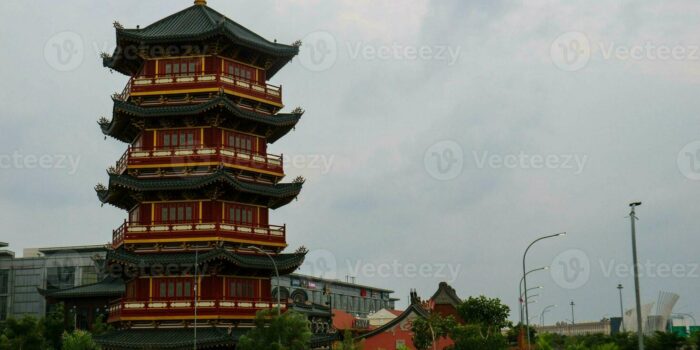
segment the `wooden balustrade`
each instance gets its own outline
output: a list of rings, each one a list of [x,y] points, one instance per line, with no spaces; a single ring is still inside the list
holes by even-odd
[[[194,316],[195,301],[191,299],[142,300],[118,299],[109,305],[109,322],[132,318],[147,316],[155,319],[159,316],[190,318]],[[225,300],[198,300],[196,305],[197,309],[197,316],[205,318],[208,316],[229,316],[233,318],[236,316],[252,316],[259,310],[275,308],[277,306],[276,302],[268,299],[259,299]],[[282,310],[288,308],[286,304],[279,305]]]
[[[125,97],[160,93],[164,94],[185,93],[189,91],[196,91],[216,89],[225,89],[230,90],[234,93],[239,93],[247,97],[267,101],[280,106],[282,102],[282,87],[269,84],[262,84],[237,77],[233,75],[217,72],[212,73],[156,75],[145,75],[132,77],[128,84],[129,94],[122,93]]]
[[[283,244],[286,240],[286,225],[281,226],[273,225],[260,225],[254,226],[225,222],[212,222],[198,223],[191,222],[171,223],[156,223],[145,225],[125,221],[121,226],[113,231],[113,247],[115,248],[130,240],[149,241],[156,242],[162,238],[166,238],[170,241],[177,238],[190,239],[203,236],[210,237],[227,238],[233,240],[238,239],[248,241],[252,240],[257,241],[263,244],[266,242],[270,243]]]
[[[145,148],[129,147],[116,163],[115,167],[117,174],[122,174],[130,167],[143,167],[156,166],[165,167],[177,165],[182,166],[210,163],[227,164],[242,166],[255,170],[263,170],[283,175],[283,155],[278,155],[252,152],[235,148],[222,146],[192,146],[190,147],[157,147]]]

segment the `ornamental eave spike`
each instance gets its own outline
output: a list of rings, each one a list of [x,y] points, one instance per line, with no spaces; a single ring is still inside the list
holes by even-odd
[[[122,29],[124,28],[122,24],[120,22],[115,20],[113,23],[114,28],[117,29]]]
[[[292,46],[297,47],[298,47],[302,46],[302,41],[300,40],[295,41],[292,45]]]

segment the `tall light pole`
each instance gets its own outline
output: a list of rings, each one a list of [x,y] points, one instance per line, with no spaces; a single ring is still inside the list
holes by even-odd
[[[575,325],[574,308],[575,304],[573,300],[572,299],[570,303],[571,309],[571,315],[572,325]]]
[[[542,327],[543,326],[545,325],[544,318],[545,313],[549,311],[550,309],[555,308],[558,306],[554,304],[553,304],[545,307],[542,311],[540,317]]]
[[[545,267],[542,267],[530,270],[522,277],[521,278],[519,284],[519,293],[518,291],[519,298],[520,324],[524,326],[523,312],[524,302],[522,289],[525,276],[537,271],[547,270],[550,268],[547,266],[543,266]]]
[[[273,265],[275,274],[276,275],[277,305],[277,312],[278,318],[281,314],[281,299],[280,294],[281,296],[280,283],[280,279],[276,263],[272,256],[267,252],[263,250],[256,246],[249,246],[248,249],[251,249],[259,252],[268,256],[268,257],[271,261]]]
[[[639,350],[644,350],[644,336],[643,331],[641,307],[638,262],[636,243],[636,239],[635,220],[637,220],[635,213],[635,208],[641,205],[641,202],[629,203],[631,210],[630,214],[632,243],[634,276],[635,288],[636,313],[637,321],[638,344]]]
[[[625,331],[624,326],[624,312],[623,305],[622,292],[623,286],[622,284],[618,284],[617,288],[619,292],[620,310],[621,323],[620,321],[621,328],[623,332]]]
[[[534,244],[540,241],[548,238],[552,238],[562,236],[567,234],[563,232],[555,234],[543,236],[535,240],[529,244],[525,251],[523,255],[522,271],[523,275],[523,285],[525,292],[525,316],[526,326],[527,340],[528,350],[530,347],[530,343],[529,320],[529,311],[527,301],[527,289],[526,266],[526,257],[529,250]]]

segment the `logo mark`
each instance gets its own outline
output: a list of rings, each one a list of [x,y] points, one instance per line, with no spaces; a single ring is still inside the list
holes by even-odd
[[[435,179],[444,181],[453,179],[459,176],[463,170],[464,162],[464,158],[463,151],[460,145],[454,141],[446,140],[434,144],[426,150],[424,157],[424,165],[427,172]]]
[[[677,156],[677,165],[681,173],[688,179],[696,181],[700,181],[700,140],[694,141],[687,144],[681,149]]]
[[[567,32],[562,34],[553,41],[550,48],[550,57],[555,66],[564,71],[577,71],[585,67],[591,56],[591,47],[590,42],[585,34],[578,32]]]
[[[84,45],[82,37],[74,32],[65,31],[53,35],[46,43],[44,49],[44,57],[49,66],[58,71],[65,72],[77,69],[82,63],[84,59]]]
[[[561,253],[554,258],[550,267],[550,273],[552,278],[557,285],[566,289],[576,289],[581,287],[587,283],[590,277],[591,271],[590,261],[586,253],[578,249],[571,249]]]
[[[330,33],[323,31],[318,31],[307,34],[302,40],[302,45],[300,49],[299,57],[301,65],[307,69],[315,72],[324,71],[332,67],[337,59],[338,54],[337,43],[334,37]]]
[[[335,279],[337,272],[337,261],[335,256],[331,251],[320,249],[318,250],[312,250],[307,253],[304,262],[300,268],[300,273],[311,276],[328,279]]]

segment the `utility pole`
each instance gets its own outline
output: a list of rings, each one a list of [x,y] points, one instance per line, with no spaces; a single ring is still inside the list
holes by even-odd
[[[635,213],[635,208],[641,205],[641,202],[629,203],[631,210],[630,214],[632,242],[634,276],[635,288],[636,310],[637,324],[638,346],[639,350],[644,350],[644,339],[641,308],[638,263],[636,244],[636,239],[635,220],[637,220]]]
[[[570,302],[571,310],[571,315],[572,325],[575,325],[574,310],[574,308],[575,304],[573,300]]]
[[[619,291],[620,310],[621,324],[621,328],[623,332],[625,331],[624,326],[624,311],[623,306],[622,291],[623,287],[622,284],[618,284],[617,288]]]

